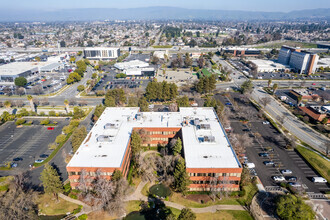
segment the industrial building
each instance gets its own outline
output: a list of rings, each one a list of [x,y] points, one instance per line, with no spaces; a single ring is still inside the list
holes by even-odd
[[[139,60],[132,60],[130,61],[117,63],[113,66],[124,73],[128,76],[154,76],[155,72],[155,68],[151,66],[149,66],[149,63]]]
[[[100,60],[109,60],[118,58],[120,55],[120,49],[118,48],[114,48],[98,47],[94,47],[92,48],[85,48],[84,51],[84,56],[85,58],[93,60],[93,59]]]
[[[143,129],[148,136],[146,146],[155,146],[159,144],[166,144],[173,138],[181,137],[183,145],[183,153],[186,165],[186,169],[192,182],[189,187],[189,191],[206,191],[210,190],[210,182],[211,178],[216,178],[217,182],[216,187],[220,190],[235,191],[239,190],[239,184],[241,177],[242,167],[213,108],[180,108],[180,112],[140,112],[138,107],[131,108],[115,107],[106,109],[87,136],[67,166],[67,170],[72,188],[79,186],[79,181],[82,172],[86,174],[87,182],[92,182],[95,177],[97,171],[103,177],[110,180],[112,175],[115,170],[121,171],[125,177],[127,176],[130,164],[131,151],[130,146],[130,137],[133,131]]]
[[[282,46],[282,47],[279,53],[278,62],[284,65],[288,65],[293,69],[299,73],[302,74],[307,74],[309,75],[316,72],[314,71],[316,70],[319,57],[317,54],[310,53],[302,50],[298,48],[295,48],[286,46]]]

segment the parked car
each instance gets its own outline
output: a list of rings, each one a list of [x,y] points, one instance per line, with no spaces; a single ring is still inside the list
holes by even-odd
[[[230,106],[233,104],[229,102],[228,102],[226,103],[225,104],[225,105]]]
[[[13,168],[14,168],[18,166],[18,164],[13,162],[11,164],[12,169]]]
[[[46,158],[50,156],[47,154],[43,154],[38,157],[42,158]]]
[[[299,183],[293,182],[289,182],[289,185],[292,187],[301,187],[301,184]]]
[[[36,161],[35,159],[35,163],[41,163],[45,160],[41,159],[37,159]]]
[[[282,182],[286,180],[285,179],[283,176],[274,176],[272,177],[274,181],[278,182]]]
[[[12,160],[14,161],[22,161],[24,159],[20,157],[17,157]]]
[[[264,165],[269,166],[274,166],[274,162],[270,161],[264,161],[264,163],[263,161]]]
[[[270,124],[269,121],[264,121],[263,124],[266,125]]]
[[[312,180],[313,182],[318,183],[326,183],[327,181],[325,178],[321,177],[313,177]]]
[[[292,171],[287,169],[279,171],[284,175],[292,174]]]
[[[244,165],[248,168],[255,168],[255,164],[253,163],[247,163]]]
[[[286,177],[286,180],[289,182],[296,182],[297,181],[297,177],[293,176],[288,176],[290,177]]]
[[[259,156],[262,157],[268,157],[270,155],[266,153],[259,153]]]
[[[54,130],[54,127],[47,127],[47,130]]]

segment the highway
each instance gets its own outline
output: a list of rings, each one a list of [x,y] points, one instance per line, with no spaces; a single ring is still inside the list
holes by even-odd
[[[284,119],[283,126],[286,129],[293,135],[302,141],[306,143],[315,149],[321,152],[326,153],[326,149],[325,144],[330,141],[330,139],[319,133],[315,131],[307,125],[299,120],[291,112],[272,96],[262,90],[262,87],[268,84],[267,80],[254,80],[253,83],[255,87],[251,95],[251,98],[258,102],[263,97],[270,97],[270,103],[266,106],[265,110],[271,115],[273,119],[282,118]],[[222,65],[227,67],[231,69],[235,75],[232,74],[232,82],[224,84],[218,84],[217,89],[229,88],[232,86],[239,87],[247,78],[240,72],[233,68],[233,67],[223,60],[218,60]],[[286,80],[273,80],[273,83],[278,83],[279,87],[286,87],[293,82],[293,86],[299,86],[302,81],[296,80],[292,81]],[[322,80],[323,81],[316,80],[305,82],[305,87],[319,87],[321,83],[326,86],[330,86],[330,81]],[[311,84],[315,83],[315,85]]]

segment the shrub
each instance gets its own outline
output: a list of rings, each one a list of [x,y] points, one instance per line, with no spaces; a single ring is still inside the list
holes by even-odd
[[[15,123],[15,124],[19,126],[20,125],[24,124],[26,120],[21,118],[22,119],[17,119]]]
[[[96,95],[99,96],[104,96],[105,94],[106,93],[102,90],[98,90],[97,92],[96,90]]]
[[[46,115],[45,112],[40,112],[39,115],[41,116],[45,116]]]
[[[40,124],[41,125],[47,125],[51,122],[50,121],[49,119],[45,119],[41,121]]]
[[[72,194],[71,193],[69,197],[73,199],[77,199],[77,195]]]
[[[55,111],[51,110],[53,111],[49,111],[49,116],[56,116],[56,115]]]

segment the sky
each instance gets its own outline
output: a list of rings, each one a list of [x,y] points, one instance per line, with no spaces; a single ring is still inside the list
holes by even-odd
[[[52,0],[0,0],[1,9],[35,9],[50,10],[70,8],[131,8],[157,6],[166,6],[179,7],[193,9],[205,9],[228,10],[262,11],[277,11],[286,12],[294,10],[325,8],[330,8],[330,0],[201,0],[128,0]]]

